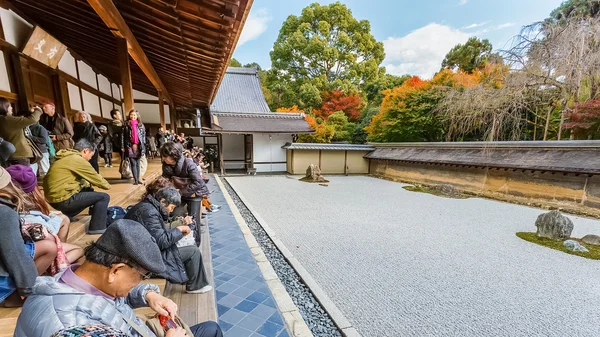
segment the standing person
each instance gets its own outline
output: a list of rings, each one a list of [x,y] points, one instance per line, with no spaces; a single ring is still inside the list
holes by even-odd
[[[111,137],[107,130],[106,126],[103,125],[98,128],[103,137],[99,147],[99,151],[100,151],[105,163],[105,167],[113,167],[112,162],[113,142]]]
[[[166,139],[168,138],[167,134],[162,126],[161,126],[156,136],[156,139],[158,148],[162,147],[168,140]]]
[[[70,149],[74,146],[73,136],[74,132],[71,124],[66,117],[59,115],[55,110],[55,106],[53,102],[47,102],[42,105],[42,107],[44,114],[40,119],[40,123],[49,133],[52,141],[57,152],[63,149]]]
[[[86,139],[91,143],[97,148],[103,138],[101,134],[98,129],[93,122],[89,113],[82,111],[78,111],[75,116],[74,133],[73,139],[76,143],[81,139]],[[89,162],[97,173],[99,173],[99,167],[98,163],[99,151],[95,150],[93,157],[89,161]]]
[[[38,122],[29,127],[31,139],[35,142],[41,151],[43,156],[41,161],[37,164],[32,164],[31,166],[34,172],[37,175],[42,178],[46,175],[50,165],[50,158],[48,146],[48,141],[49,135],[47,130]]]
[[[93,206],[91,217],[87,234],[102,234],[106,228],[107,210],[110,199],[108,193],[94,192],[92,186],[96,186],[106,190],[110,189],[110,185],[101,175],[96,172],[88,162],[94,154],[95,146],[83,137],[75,145],[74,149],[61,150],[57,154],[57,159],[50,169],[44,180],[43,187],[46,200],[57,210],[72,218],[87,208]]]
[[[123,165],[125,161],[124,155],[122,151],[122,136],[123,122],[121,112],[117,109],[113,109],[110,113],[111,117],[113,118],[108,125],[108,132],[112,140],[113,144],[113,150],[115,150],[119,153],[120,157],[120,162],[119,171],[121,174],[121,179],[127,179],[123,174]]]
[[[13,116],[13,109],[9,101],[4,98],[0,98],[0,137],[11,143],[15,146],[15,151],[9,160],[9,163],[14,164],[30,165],[30,160],[33,156],[33,152],[26,138],[25,128],[38,122],[43,111],[39,107],[35,107],[32,113],[27,116]]]
[[[124,155],[130,162],[132,173],[134,180],[134,185],[140,184],[140,158],[145,155],[145,146],[146,142],[145,135],[146,135],[145,128],[140,118],[139,113],[133,109],[129,112],[127,121],[124,126],[122,132],[122,143],[121,148]]]

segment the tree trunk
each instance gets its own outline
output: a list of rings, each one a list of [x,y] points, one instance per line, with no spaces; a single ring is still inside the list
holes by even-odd
[[[534,125],[533,140],[535,141],[537,138],[537,130],[538,118],[537,109],[536,107],[535,118]]]
[[[548,136],[549,127],[550,123],[550,119],[551,113],[554,108],[554,106],[550,106],[550,107],[548,110],[546,118],[546,123],[544,131],[544,135],[543,140],[546,141]]]

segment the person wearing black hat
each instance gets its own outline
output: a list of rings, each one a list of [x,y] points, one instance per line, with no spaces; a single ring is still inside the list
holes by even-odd
[[[47,337],[62,329],[83,324],[104,324],[133,336],[155,336],[135,314],[133,309],[148,306],[159,314],[174,318],[177,312],[177,305],[169,299],[161,295],[158,286],[151,284],[139,284],[143,280],[149,278],[151,274],[161,274],[165,268],[160,252],[154,239],[142,225],[134,221],[121,219],[114,222],[98,240],[86,248],[85,255],[86,261],[80,266],[74,265],[52,278],[48,277],[39,277],[33,289],[33,294],[29,296],[18,319],[14,337]],[[205,322],[191,327],[194,337],[223,337],[221,330],[216,322]],[[166,337],[185,337],[185,332],[180,329],[172,329],[167,332]]]

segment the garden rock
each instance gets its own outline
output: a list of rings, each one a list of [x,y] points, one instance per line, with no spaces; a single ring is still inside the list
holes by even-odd
[[[546,213],[542,214],[536,219],[537,235],[539,237],[543,237],[562,241],[570,238],[574,226],[571,220],[563,215],[557,211],[553,211]]]
[[[591,235],[591,234],[583,237],[582,240],[584,243],[592,245],[600,245],[600,236],[596,235]]]
[[[310,164],[306,171],[306,175],[303,179],[304,181],[315,182],[329,182],[322,176],[321,172],[321,170],[317,165],[311,164]]]
[[[565,240],[563,244],[568,250],[576,252],[589,252],[589,250],[583,246],[578,242],[574,240]]]

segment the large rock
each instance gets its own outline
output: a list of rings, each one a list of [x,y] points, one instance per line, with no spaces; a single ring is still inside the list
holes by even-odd
[[[591,235],[591,234],[583,237],[582,240],[584,243],[592,245],[600,245],[600,236],[596,235]]]
[[[574,240],[565,240],[563,244],[568,250],[576,252],[589,252],[589,250],[583,246],[578,242]]]
[[[557,211],[552,211],[547,213],[542,214],[536,219],[537,235],[539,237],[543,237],[548,238],[559,241],[562,241],[570,238],[572,231],[574,226],[571,220],[563,215]]]
[[[329,182],[322,176],[321,172],[321,170],[317,165],[311,164],[310,164],[306,171],[306,177],[302,180],[306,181],[319,182]]]

